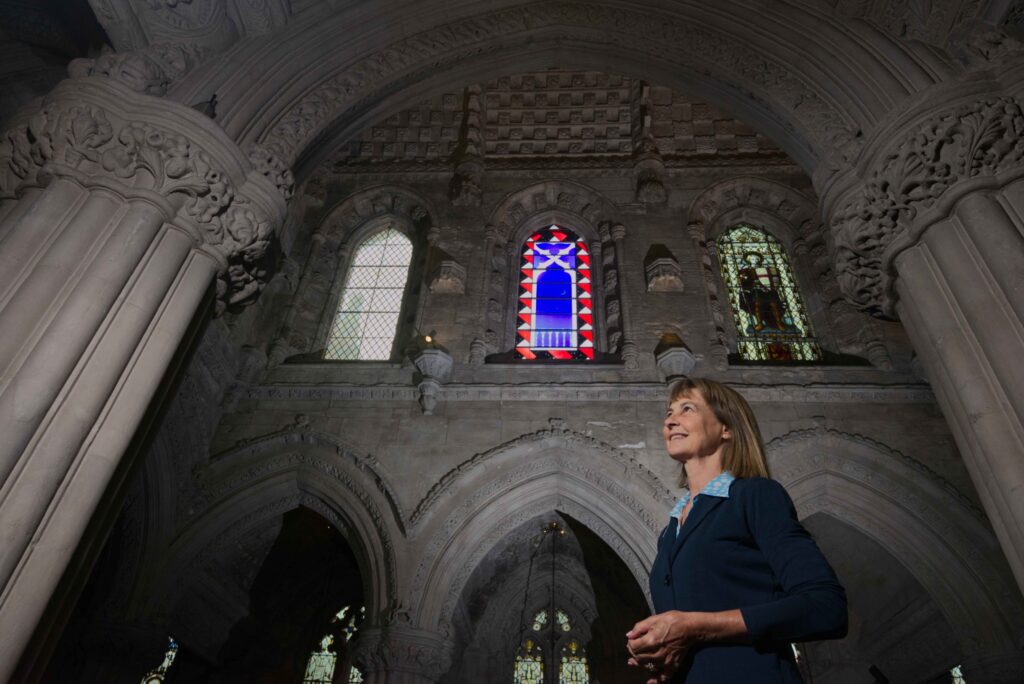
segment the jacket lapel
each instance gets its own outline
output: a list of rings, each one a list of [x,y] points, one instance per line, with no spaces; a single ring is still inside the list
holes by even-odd
[[[720,497],[704,495],[696,498],[694,505],[687,517],[672,549],[671,560],[673,561],[687,540],[693,532],[715,508],[717,508],[725,499]]]

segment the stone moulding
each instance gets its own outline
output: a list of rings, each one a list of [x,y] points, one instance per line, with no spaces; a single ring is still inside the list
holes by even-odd
[[[895,316],[894,261],[898,254],[914,244],[926,226],[920,220],[923,214],[955,194],[951,189],[967,180],[982,177],[994,178],[1009,171],[1024,175],[1024,114],[1018,101],[1011,97],[991,97],[968,101],[932,114],[906,132],[892,150],[880,156],[856,195],[833,213],[831,227],[835,248],[835,270],[842,290],[854,306],[875,315],[891,318]]]
[[[284,214],[284,200],[269,188],[263,176],[252,171],[238,149],[221,131],[188,108],[133,92],[103,76],[64,81],[44,99],[40,109],[8,131],[0,142],[0,197],[13,198],[21,188],[46,185],[51,177],[66,177],[85,186],[102,186],[128,198],[143,198],[160,206],[167,219],[193,236],[197,247],[214,258],[221,268],[218,284],[218,313],[230,305],[249,303],[259,294],[268,279],[263,257]]]
[[[785,65],[713,29],[666,14],[642,13],[590,4],[558,1],[531,4],[453,21],[445,26],[431,28],[396,42],[349,65],[316,86],[258,135],[258,142],[290,162],[295,161],[318,135],[349,109],[368,103],[378,91],[399,79],[415,79],[425,67],[433,71],[481,54],[500,50],[502,40],[525,31],[560,29],[568,37],[587,41],[594,29],[611,29],[605,38],[617,47],[635,49],[641,46],[646,53],[677,63],[684,63],[701,72],[721,72],[724,80],[743,92],[739,85],[759,91],[742,93],[756,106],[770,112],[770,101],[791,112],[808,136],[822,146],[836,148],[844,159],[852,159],[860,148],[862,137],[857,125],[823,93]]]
[[[522,383],[515,385],[487,384],[459,384],[451,383],[438,388],[437,398],[446,402],[471,401],[565,401],[570,400],[593,401],[664,401],[664,384],[650,383],[625,385],[618,383],[566,383],[555,385]],[[738,386],[737,390],[751,402],[846,403],[876,402],[887,403],[935,403],[935,397],[927,387],[908,385],[823,385],[808,386],[788,385],[760,386]],[[406,402],[417,401],[420,395],[415,388],[405,385],[388,387],[337,384],[333,385],[266,385],[249,388],[247,395],[249,399],[278,399],[354,401],[387,401]]]

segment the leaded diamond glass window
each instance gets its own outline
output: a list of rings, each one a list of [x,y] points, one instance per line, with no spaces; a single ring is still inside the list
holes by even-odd
[[[583,649],[574,638],[562,650],[559,677],[559,684],[589,684],[589,666]]]
[[[543,684],[543,658],[540,647],[531,639],[527,639],[524,643],[516,657],[514,665],[514,684]]]
[[[367,238],[355,250],[346,277],[335,318],[328,336],[324,358],[332,360],[387,360],[391,358],[412,257],[412,245],[409,239],[397,229],[389,228]]]
[[[738,332],[737,345],[741,359],[756,361],[816,361],[821,359],[821,351],[814,338],[801,296],[791,270],[788,258],[779,241],[762,229],[742,223],[727,232],[717,241],[723,275],[728,290]]]
[[[531,235],[525,242],[521,255],[517,320],[516,356],[523,359],[579,359],[592,360],[594,356],[594,335],[590,254],[586,243],[568,230],[553,225]]]

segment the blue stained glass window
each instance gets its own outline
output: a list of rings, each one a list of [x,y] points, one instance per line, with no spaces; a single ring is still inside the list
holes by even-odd
[[[594,334],[589,251],[585,243],[568,230],[553,225],[530,236],[524,245],[521,257],[516,352],[520,359],[594,359]]]
[[[786,254],[778,240],[763,230],[747,224],[741,224],[726,232],[718,241],[723,277],[728,288],[738,334],[737,347],[742,359],[757,361],[816,361],[821,359],[822,353],[813,335],[805,309]]]
[[[389,228],[368,237],[356,248],[348,270],[336,313],[325,347],[324,358],[332,360],[389,360],[391,356],[403,301],[413,249],[410,240],[398,230]]]

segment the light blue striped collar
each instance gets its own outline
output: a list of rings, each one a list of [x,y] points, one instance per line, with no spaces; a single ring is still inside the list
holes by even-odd
[[[698,495],[704,495],[713,496],[721,498],[729,498],[729,489],[735,478],[729,471],[723,471],[721,474],[712,479]],[[677,519],[686,505],[690,501],[691,495],[690,489],[684,489],[683,494],[670,513],[671,519]]]

